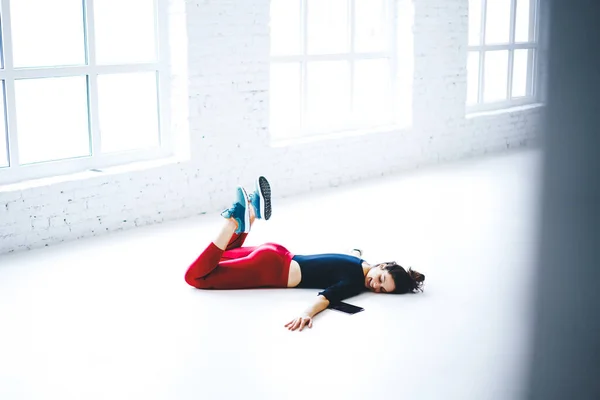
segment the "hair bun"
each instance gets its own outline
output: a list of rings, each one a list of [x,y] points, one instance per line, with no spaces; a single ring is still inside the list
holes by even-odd
[[[410,277],[415,283],[415,289],[418,290],[422,290],[422,283],[423,283],[425,279],[425,275],[409,268],[408,273]]]

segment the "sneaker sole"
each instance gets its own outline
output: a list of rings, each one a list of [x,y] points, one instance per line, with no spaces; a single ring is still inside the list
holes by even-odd
[[[240,186],[239,188],[241,189],[245,200],[244,209],[245,207],[244,218],[244,228],[243,233],[248,233],[250,230],[250,213],[248,209],[249,204],[248,203],[248,196],[244,188]]]
[[[260,176],[257,180],[258,192],[260,200],[260,214],[264,220],[269,220],[271,216],[272,212],[271,201],[271,190],[270,185],[268,181],[264,176]]]

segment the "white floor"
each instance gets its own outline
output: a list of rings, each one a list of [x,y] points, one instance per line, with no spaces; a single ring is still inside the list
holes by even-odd
[[[328,310],[316,318],[312,331],[289,333],[283,325],[298,314],[317,295],[315,290],[200,291],[187,286],[182,279],[187,266],[211,239],[222,221],[216,214],[0,257],[0,400],[27,399],[298,399],[313,398],[346,399],[517,399],[522,392],[528,333],[530,287],[535,259],[538,177],[541,154],[535,150],[418,171],[290,199],[276,199],[272,221],[257,223],[247,243],[278,241],[297,254],[342,251],[352,247],[362,247],[369,262],[394,260],[427,274],[425,293],[403,296],[367,293],[347,301],[365,308],[364,312],[351,316]],[[278,182],[271,182],[276,195]]]

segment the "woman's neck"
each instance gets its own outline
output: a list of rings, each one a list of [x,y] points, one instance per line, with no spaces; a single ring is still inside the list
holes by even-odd
[[[372,266],[365,261],[363,261],[362,266],[364,276],[366,276],[372,267]]]

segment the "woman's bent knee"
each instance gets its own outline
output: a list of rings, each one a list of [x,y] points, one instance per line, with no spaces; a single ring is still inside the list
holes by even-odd
[[[185,280],[189,285],[198,289],[204,289],[208,288],[208,285],[207,285],[205,280],[201,278],[194,277],[194,276],[190,274],[186,274],[185,276]]]

